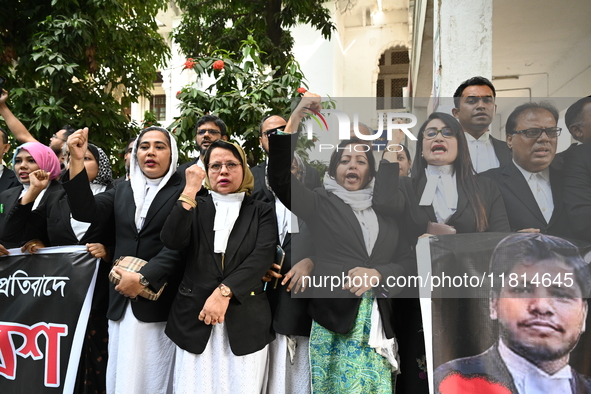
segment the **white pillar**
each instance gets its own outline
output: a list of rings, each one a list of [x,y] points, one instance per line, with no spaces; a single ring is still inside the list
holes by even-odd
[[[439,39],[434,42],[434,62],[438,70],[434,70],[434,79],[436,76],[435,72],[439,72],[439,91],[434,93],[438,98],[451,97],[461,82],[474,76],[481,76],[492,79],[492,26],[493,0],[435,0],[434,9],[435,37],[439,32]]]

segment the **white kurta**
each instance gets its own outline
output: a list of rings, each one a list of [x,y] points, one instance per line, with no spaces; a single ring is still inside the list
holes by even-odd
[[[311,393],[311,381],[309,355],[309,337],[301,336],[288,336],[280,334],[276,334],[276,339],[269,344],[269,380],[266,394],[307,394]],[[289,348],[291,339],[295,341],[295,346],[293,360],[291,358]]]
[[[147,323],[137,320],[133,314],[130,301],[120,321],[109,320],[109,358],[107,366],[107,394],[121,394],[142,393],[165,394],[172,393],[172,364],[174,360],[175,345],[164,333],[166,322]]]
[[[224,323],[212,326],[212,332],[203,354],[195,354],[176,347],[176,356],[174,370],[174,394],[222,394],[226,393],[237,394],[258,394],[263,393],[267,384],[268,358],[268,345],[257,352],[242,356],[236,356],[232,352]]]

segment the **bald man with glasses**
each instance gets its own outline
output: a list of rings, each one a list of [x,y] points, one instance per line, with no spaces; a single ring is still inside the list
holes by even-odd
[[[543,102],[539,103],[532,102],[519,105],[508,117],[506,126],[507,144],[512,153],[512,161],[505,166],[489,170],[481,174],[494,180],[497,184],[504,200],[511,228],[514,231],[541,233],[565,237],[572,236],[563,207],[562,181],[563,177],[562,160],[556,160],[557,139],[562,130],[557,126],[558,112],[551,104]]]

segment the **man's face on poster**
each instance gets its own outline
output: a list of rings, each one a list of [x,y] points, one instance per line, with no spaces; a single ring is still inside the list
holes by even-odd
[[[534,263],[518,263],[509,274],[505,275],[505,285],[497,296],[490,299],[490,318],[499,322],[499,335],[510,349],[534,364],[557,360],[568,356],[579,340],[580,335],[584,332],[587,313],[587,301],[582,298],[582,291],[576,279],[574,270],[560,259],[550,259]],[[550,278],[552,282],[547,288],[541,284],[543,277]],[[518,281],[510,283],[508,278],[511,273],[517,274]],[[572,286],[565,286],[565,281],[568,277],[572,278]],[[537,285],[531,282],[535,277],[540,281]],[[560,287],[556,278],[563,279]],[[529,283],[524,284],[524,275]]]

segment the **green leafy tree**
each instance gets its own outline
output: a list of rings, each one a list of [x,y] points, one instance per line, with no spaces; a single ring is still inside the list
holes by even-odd
[[[299,24],[309,24],[320,31],[327,40],[335,29],[329,10],[322,6],[327,0],[232,0],[177,0],[177,4],[184,10],[181,24],[174,34],[174,39],[188,57],[199,58],[212,55],[216,50],[221,49],[230,52],[239,52],[242,41],[252,36],[261,49],[260,60],[274,69],[280,67],[277,72],[282,73],[293,59],[291,51],[295,42],[289,29]]]
[[[113,157],[137,130],[124,113],[126,108],[141,96],[149,97],[156,75],[157,68],[164,64],[170,55],[169,47],[158,31],[155,15],[169,4],[167,0],[57,0],[40,2],[32,0],[4,0],[0,9],[0,75],[7,78],[6,89],[10,91],[9,106],[35,137],[44,143],[66,123],[76,127],[89,127],[91,141],[102,147]],[[123,165],[119,159],[117,169]]]
[[[284,74],[278,77],[276,72],[279,67],[274,69],[264,65],[260,58],[261,52],[253,37],[249,36],[244,40],[238,53],[219,50],[212,56],[204,56],[198,59],[189,59],[184,67],[193,68],[197,74],[213,76],[216,82],[204,89],[200,89],[197,84],[186,86],[176,95],[181,102],[181,116],[170,126],[179,141],[180,152],[189,152],[194,146],[193,136],[197,120],[205,114],[212,113],[224,120],[228,127],[228,133],[231,139],[241,144],[247,153],[250,166],[256,164],[262,160],[264,153],[259,146],[259,124],[264,117],[270,114],[289,117],[292,99],[299,97],[298,89],[305,91],[304,77],[297,62],[292,60],[286,65]]]

